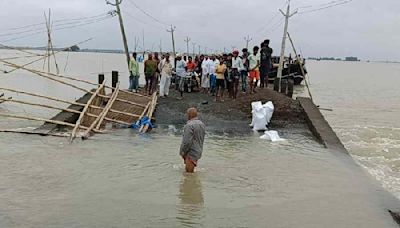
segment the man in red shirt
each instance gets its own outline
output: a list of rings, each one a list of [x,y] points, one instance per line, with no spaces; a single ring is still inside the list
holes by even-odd
[[[193,72],[195,70],[196,66],[196,64],[192,61],[192,57],[189,57],[188,60],[186,67],[187,67],[187,71],[189,72]]]

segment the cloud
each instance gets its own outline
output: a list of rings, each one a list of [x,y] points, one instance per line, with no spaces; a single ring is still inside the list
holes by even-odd
[[[135,36],[141,39],[144,31],[146,48],[153,48],[157,50],[161,39],[164,50],[171,50],[171,36],[166,30],[169,24],[174,24],[176,28],[176,42],[178,50],[182,51],[187,48],[183,40],[188,35],[194,43],[210,49],[220,50],[234,46],[241,49],[245,44],[244,37],[250,35],[253,39],[251,45],[259,44],[262,39],[269,38],[276,54],[280,46],[283,31],[282,16],[277,13],[279,8],[283,8],[286,0],[206,0],[198,1],[176,0],[150,0],[146,1],[130,0],[123,0],[122,8],[130,47],[134,46]],[[354,0],[347,4],[307,14],[296,15],[290,20],[289,29],[297,46],[308,56],[334,56],[343,57],[349,55],[359,56],[364,59],[394,59],[399,60],[400,38],[400,15],[397,11],[399,6],[398,0],[386,0],[378,4],[375,0]],[[8,22],[0,24],[0,34],[7,33],[6,29],[31,24],[44,22],[43,12],[51,7],[53,19],[69,19],[95,15],[114,9],[101,0],[25,0],[21,1],[2,0],[0,4],[1,9],[7,9],[0,12],[0,20]],[[66,46],[93,36],[94,41],[84,45],[90,48],[122,49],[122,45],[118,22],[116,18],[81,27],[73,28],[54,32],[54,40],[57,46]],[[44,46],[46,42],[46,34],[42,34],[6,43],[12,45],[27,45]],[[332,1],[312,0],[292,1],[293,9],[307,5],[316,6]],[[155,18],[161,23],[147,16],[133,5],[132,1]],[[0,36],[0,42],[8,38]],[[310,8],[299,8],[303,11]]]

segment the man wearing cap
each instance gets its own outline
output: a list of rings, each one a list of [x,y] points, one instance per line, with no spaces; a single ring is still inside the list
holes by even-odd
[[[196,108],[191,108],[187,110],[187,115],[188,121],[184,128],[183,133],[183,137],[182,142],[180,148],[180,156],[183,158],[186,172],[193,173],[196,166],[197,166],[198,162],[202,155],[204,141],[205,135],[205,126],[203,122],[198,119],[198,113]]]

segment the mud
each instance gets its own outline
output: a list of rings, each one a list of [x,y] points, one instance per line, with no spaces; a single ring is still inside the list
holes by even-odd
[[[157,108],[156,115],[157,125],[173,125],[178,126],[184,124],[186,120],[185,114],[188,107],[194,107],[198,108],[201,118],[208,127],[208,129],[217,133],[248,133],[252,131],[249,125],[251,121],[251,102],[258,101],[267,102],[272,101],[275,107],[275,111],[270,124],[269,128],[285,130],[299,128],[309,129],[306,124],[304,112],[298,101],[292,99],[282,94],[277,93],[271,89],[259,89],[256,94],[239,94],[238,99],[234,100],[225,97],[225,102],[215,102],[215,97],[206,94],[196,93],[185,93],[183,100],[178,100],[179,94],[174,90],[170,91],[170,96],[167,98],[160,98]]]

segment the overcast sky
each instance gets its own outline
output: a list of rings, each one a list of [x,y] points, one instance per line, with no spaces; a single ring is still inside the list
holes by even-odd
[[[261,40],[269,38],[276,55],[279,51],[283,32],[282,16],[277,14],[279,8],[284,9],[287,0],[203,0],[199,1],[177,0],[123,0],[121,7],[126,27],[130,50],[133,50],[135,35],[140,39],[140,49],[142,45],[142,33],[144,29],[146,50],[153,48],[159,50],[159,43],[161,38],[163,50],[171,50],[171,39],[170,34],[166,32],[167,25],[172,24],[176,25],[176,42],[177,50],[181,52],[186,51],[185,37],[189,36],[193,42],[209,49],[221,50],[236,47],[240,49],[245,46],[244,37],[248,35],[253,38],[251,46],[259,44]],[[333,56],[337,57],[356,56],[366,60],[400,60],[400,0],[354,0],[350,3],[314,12],[296,15],[291,18],[289,25],[289,30],[299,50],[306,56]],[[30,27],[18,30],[8,30],[14,28],[44,22],[43,12],[51,7],[53,20],[61,20],[97,16],[115,8],[106,4],[104,0],[0,0],[0,18],[2,22],[0,26],[0,43],[8,45],[24,45],[45,46],[47,42],[46,34],[42,33],[11,41],[4,41],[34,33],[44,27]],[[78,27],[55,31],[53,35],[55,46],[61,47],[68,46],[93,36],[93,40],[81,46],[85,48],[122,49],[122,42],[117,16],[103,21]],[[320,8],[335,0],[292,0],[292,9],[299,8],[299,12]],[[74,25],[78,21],[60,21],[57,28]],[[133,3],[137,5],[155,18],[151,18],[136,8]],[[86,18],[82,23],[95,21]],[[29,29],[30,33],[16,34]],[[191,52],[193,46],[189,44]]]

